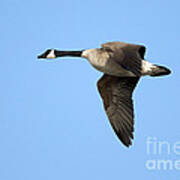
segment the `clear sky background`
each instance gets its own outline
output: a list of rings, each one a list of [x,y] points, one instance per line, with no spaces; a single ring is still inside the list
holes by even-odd
[[[174,161],[180,159],[180,155],[172,151],[174,143],[180,141],[180,119],[179,115],[180,89],[180,50],[179,46],[180,38],[179,10],[180,4],[178,0],[152,0],[148,1],[142,0],[108,0],[38,0],[25,1],[11,0],[0,1],[0,57],[1,61],[0,70],[0,80],[1,84],[0,95],[0,180],[69,180],[73,179],[82,180],[136,179],[157,180],[178,180],[180,172],[176,169],[168,170],[148,170],[145,164],[149,160],[168,159]],[[71,50],[99,47],[101,43],[118,40],[127,42],[144,44],[147,48],[146,59],[157,64],[165,65],[173,71],[172,75],[159,78],[146,77],[141,79],[134,93],[135,105],[135,140],[130,148],[124,147],[115,135],[105,114],[99,94],[95,84],[102,74],[93,69],[86,60],[78,58],[67,58],[41,61],[35,58],[47,48],[56,48],[64,50],[69,49]],[[156,141],[167,141],[171,147],[171,151],[169,155],[164,147],[162,154],[147,154],[147,137],[156,137]]]

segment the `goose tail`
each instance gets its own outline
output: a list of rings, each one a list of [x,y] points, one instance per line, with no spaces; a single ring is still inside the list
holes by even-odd
[[[157,65],[153,65],[156,67],[152,69],[150,76],[157,77],[155,76],[160,76],[169,75],[171,72],[171,70],[163,66]]]

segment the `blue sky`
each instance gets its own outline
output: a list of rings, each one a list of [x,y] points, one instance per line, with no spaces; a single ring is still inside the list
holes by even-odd
[[[13,1],[7,0],[0,2],[0,18],[1,50],[0,57],[1,61],[0,74],[1,87],[0,92],[1,99],[0,104],[0,180],[29,180],[84,179],[88,180],[111,179],[147,179],[164,180],[177,179],[179,172],[174,166],[172,170],[157,169],[149,170],[146,166],[147,160],[169,160],[173,163],[180,159],[180,155],[173,151],[173,147],[180,141],[179,122],[180,63],[179,46],[180,37],[179,10],[179,0],[155,0],[147,1],[143,0],[129,1],[116,0],[112,1],[80,0],[50,0]],[[81,49],[99,47],[101,43],[118,40],[127,42],[144,44],[147,48],[146,59],[157,64],[165,65],[173,71],[172,75],[161,78],[152,78],[148,77],[142,78],[134,94],[135,104],[135,139],[132,146],[128,149],[120,143],[111,128],[104,111],[100,97],[96,88],[96,83],[102,74],[93,69],[86,60],[75,58],[68,58],[40,61],[35,57],[47,48],[70,49]],[[156,137],[155,142],[166,141],[171,150],[168,155],[165,146],[161,154],[147,154],[147,138]]]

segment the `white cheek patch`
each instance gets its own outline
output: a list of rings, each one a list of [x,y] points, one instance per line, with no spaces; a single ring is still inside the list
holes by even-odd
[[[54,50],[51,50],[49,54],[48,54],[46,58],[51,59],[56,58],[56,56]]]

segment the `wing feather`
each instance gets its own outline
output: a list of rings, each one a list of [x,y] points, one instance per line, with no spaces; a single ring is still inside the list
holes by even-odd
[[[139,79],[139,77],[118,77],[107,75],[106,74],[97,82],[98,89],[103,100],[104,106],[106,113],[115,132],[124,145],[128,146],[132,144],[131,140],[133,139],[134,123],[134,114],[133,107],[132,94],[135,87]]]

